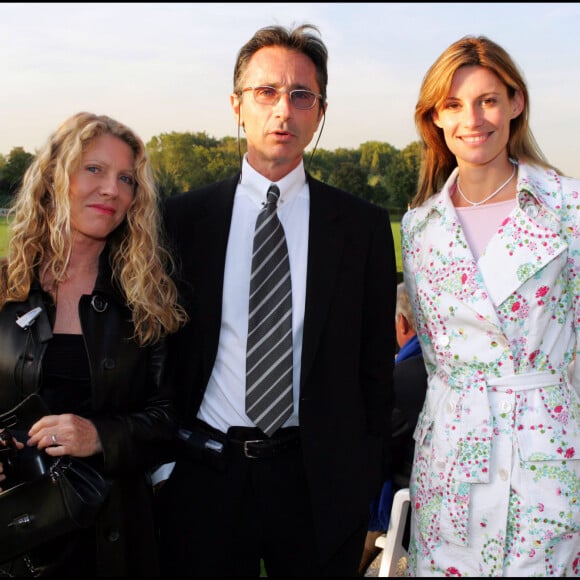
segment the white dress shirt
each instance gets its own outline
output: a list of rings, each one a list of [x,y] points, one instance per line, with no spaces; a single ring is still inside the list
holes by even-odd
[[[230,426],[255,426],[245,413],[246,352],[249,292],[254,229],[257,216],[266,201],[266,194],[271,182],[252,168],[244,157],[242,169],[242,179],[236,190],[226,257],[222,301],[222,318],[217,355],[204,397],[197,417],[225,433]],[[277,183],[281,193],[278,208],[278,215],[284,229],[288,246],[292,285],[293,372],[294,412],[283,426],[297,425],[303,324],[304,315],[308,244],[309,204],[309,192],[304,167],[302,163]]]

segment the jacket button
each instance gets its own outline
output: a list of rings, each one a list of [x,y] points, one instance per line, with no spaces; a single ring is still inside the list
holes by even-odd
[[[115,360],[110,358],[107,358],[103,360],[103,368],[106,370],[113,370],[116,366]]]
[[[104,312],[107,308],[108,304],[106,300],[100,296],[95,294],[92,298],[91,303],[92,306],[95,311],[100,313]]]
[[[112,529],[107,532],[106,538],[108,542],[115,542],[119,540],[120,536],[120,532],[116,529]]]
[[[534,218],[538,217],[539,212],[538,208],[534,205],[529,205],[526,209],[526,211],[529,217]]]
[[[512,410],[512,406],[510,402],[506,400],[502,400],[500,403],[499,408],[502,413],[508,413]]]

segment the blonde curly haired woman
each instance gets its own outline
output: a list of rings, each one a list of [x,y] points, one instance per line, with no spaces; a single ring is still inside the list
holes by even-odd
[[[36,548],[18,560],[0,564],[2,571],[15,575],[156,576],[158,572],[149,471],[160,461],[176,430],[171,394],[163,380],[166,335],[176,331],[187,319],[170,276],[174,263],[164,247],[157,193],[144,143],[130,128],[109,117],[81,111],[61,124],[37,153],[25,176],[10,213],[11,237],[7,256],[0,264],[0,412],[15,406],[27,393],[38,392],[52,413],[37,421],[18,447],[37,446],[49,455],[82,457],[98,467],[114,482],[107,502],[94,525],[81,533]],[[7,487],[10,482],[0,470],[0,485]],[[28,313],[29,325],[17,324]]]

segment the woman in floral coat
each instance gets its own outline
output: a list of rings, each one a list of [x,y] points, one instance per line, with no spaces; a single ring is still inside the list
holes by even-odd
[[[529,95],[521,73],[505,50],[485,37],[464,37],[448,47],[429,69],[423,81],[414,117],[424,147],[418,192],[402,222],[404,276],[416,319],[429,379],[427,398],[415,432],[416,448],[410,487],[413,513],[408,576],[580,576],[580,364],[574,367],[580,329],[580,181],[562,176],[543,156],[529,129]]]

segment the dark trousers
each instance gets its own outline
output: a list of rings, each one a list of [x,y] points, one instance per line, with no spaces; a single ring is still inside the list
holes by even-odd
[[[269,577],[356,577],[365,538],[366,526],[359,527],[330,561],[321,562],[318,554],[310,501],[300,445],[291,445],[268,458],[247,458],[240,444],[230,445],[226,439],[227,453],[217,462],[208,456],[199,458],[189,457],[178,460],[171,476],[156,495],[162,576],[214,577],[218,576],[259,577],[262,559]],[[258,430],[235,428],[227,434],[237,440],[261,438]]]

